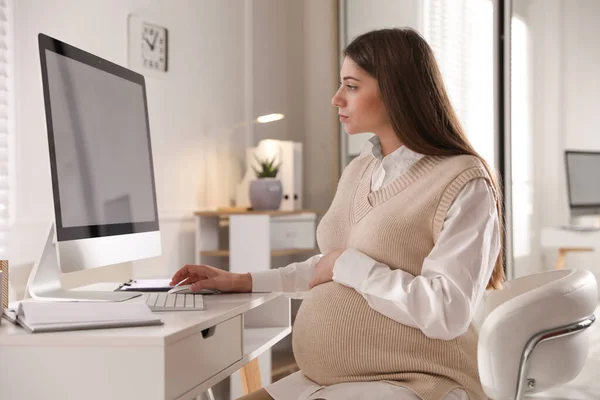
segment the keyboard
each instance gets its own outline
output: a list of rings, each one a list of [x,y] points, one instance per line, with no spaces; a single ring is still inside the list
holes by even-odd
[[[154,292],[149,294],[145,302],[152,311],[193,311],[204,310],[203,296],[198,294],[178,294],[176,293],[172,294],[161,292]]]

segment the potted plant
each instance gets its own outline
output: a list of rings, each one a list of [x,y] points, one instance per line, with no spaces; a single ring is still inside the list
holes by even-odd
[[[267,158],[259,158],[255,156],[259,169],[253,166],[257,179],[251,181],[249,187],[249,199],[253,210],[278,210],[281,204],[283,191],[281,181],[276,177],[279,170],[280,164],[276,164],[276,156],[271,159]]]

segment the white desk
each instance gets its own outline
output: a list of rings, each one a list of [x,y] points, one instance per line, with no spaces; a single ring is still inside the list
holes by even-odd
[[[300,256],[304,259],[319,252],[315,245],[317,213],[305,210],[289,211],[250,211],[239,209],[221,209],[216,211],[199,211],[195,213],[195,264],[207,264],[237,273],[252,273],[271,269],[271,258],[281,256]],[[260,388],[259,381],[253,371],[263,370],[262,386],[270,382],[270,376],[264,376],[264,372],[273,370],[270,348],[257,360],[248,365],[242,372],[243,387],[250,391]],[[236,376],[231,380],[233,392],[240,391],[235,386],[241,380]],[[251,378],[244,381],[245,376]]]
[[[0,399],[39,399],[60,400],[79,399],[157,399],[192,399],[233,373],[271,347],[291,332],[290,299],[276,293],[246,293],[204,296],[206,310],[194,312],[160,312],[164,325],[160,326],[31,334],[5,320],[0,324]],[[99,289],[98,284],[83,289]],[[145,301],[142,297],[131,301]]]
[[[588,252],[595,251],[600,245],[600,231],[577,231],[558,228],[543,228],[541,232],[541,246],[545,248],[558,248],[558,255],[555,268],[560,269],[564,267],[566,255],[570,252]]]

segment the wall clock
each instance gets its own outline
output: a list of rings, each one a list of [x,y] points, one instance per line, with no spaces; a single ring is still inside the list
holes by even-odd
[[[142,59],[142,63],[143,67],[165,72],[168,70],[168,30],[164,27],[159,26],[148,22],[143,22],[140,40],[140,55]]]
[[[158,78],[166,76],[165,72],[169,71],[169,32],[164,21],[146,14],[128,14],[128,43],[127,47],[128,55],[128,67],[143,75]]]

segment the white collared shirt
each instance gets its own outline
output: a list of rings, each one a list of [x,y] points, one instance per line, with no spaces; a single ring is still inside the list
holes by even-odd
[[[397,149],[386,157],[382,157],[381,146],[377,136],[373,136],[365,145],[362,150],[359,159],[367,156],[371,154],[376,158],[376,163],[372,174],[371,183],[371,191],[375,191],[391,182],[397,178],[410,168],[413,164],[421,159],[423,155],[412,151],[403,146]]]
[[[484,179],[476,179],[467,183],[449,209],[437,242],[423,264],[421,275],[416,277],[400,269],[393,270],[355,249],[348,249],[339,257],[334,268],[334,281],[356,289],[374,309],[398,322],[421,329],[428,337],[448,340],[463,334],[467,329],[482,298],[494,267],[500,248],[498,218],[492,189]],[[316,255],[303,262],[293,263],[286,267],[252,274],[254,292],[282,291],[293,297],[301,298],[309,288],[315,265],[322,255]],[[378,160],[372,175],[372,190],[376,190],[397,178],[423,156],[403,146],[381,159],[379,142],[375,136],[365,146],[359,158],[372,152]]]
[[[489,184],[484,179],[475,179],[466,184],[449,209],[437,241],[429,255],[424,259],[421,275],[415,276],[400,269],[394,270],[355,249],[347,249],[337,260],[334,269],[333,280],[357,290],[374,310],[400,323],[421,329],[424,334],[431,338],[449,340],[461,335],[466,332],[482,299],[500,250],[499,222],[493,193]],[[292,297],[301,298],[308,290],[315,266],[322,255],[316,255],[303,262],[293,263],[283,268],[252,274],[254,292],[284,292]],[[364,147],[360,158],[372,153],[377,159],[371,180],[371,191],[376,190],[399,177],[423,156],[403,146],[382,159],[380,145],[377,137],[373,137]]]

